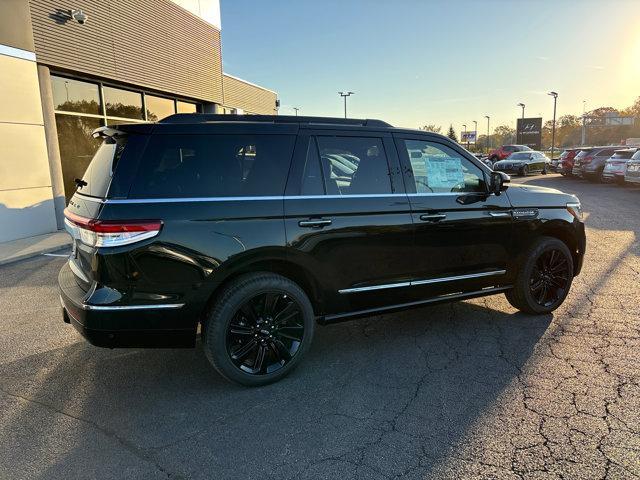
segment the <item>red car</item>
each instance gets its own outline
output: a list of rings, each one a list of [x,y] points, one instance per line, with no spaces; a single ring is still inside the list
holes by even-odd
[[[513,153],[523,151],[532,151],[532,149],[525,145],[504,145],[500,147],[491,151],[488,156],[489,160],[493,162],[503,160]]]
[[[576,148],[571,149],[565,149],[559,158],[557,165],[554,166],[556,171],[564,176],[571,176],[574,163],[575,156],[579,153],[580,149]]]

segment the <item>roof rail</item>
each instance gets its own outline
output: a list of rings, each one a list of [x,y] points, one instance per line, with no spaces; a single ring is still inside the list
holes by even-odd
[[[375,119],[350,119],[327,117],[295,116],[281,115],[262,115],[214,114],[192,113],[171,114],[158,122],[175,124],[216,122],[252,122],[304,124],[341,125],[367,126],[374,127],[391,127],[391,125],[383,121]]]

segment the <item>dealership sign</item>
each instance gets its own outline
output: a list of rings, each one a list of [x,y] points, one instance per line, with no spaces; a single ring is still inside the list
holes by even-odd
[[[542,120],[541,116],[536,118],[521,118],[517,120],[517,144],[526,145],[535,150],[541,150],[542,130]]]
[[[463,131],[461,134],[461,143],[476,143],[477,133],[476,131]]]

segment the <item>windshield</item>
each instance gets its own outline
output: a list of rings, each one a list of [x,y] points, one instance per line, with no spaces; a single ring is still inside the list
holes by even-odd
[[[123,152],[126,144],[126,137],[119,137],[116,141],[113,138],[107,137],[94,156],[89,165],[82,179],[78,184],[77,192],[88,196],[105,198],[106,197],[115,167]]]
[[[530,153],[522,152],[518,152],[514,153],[509,156],[509,160],[525,160],[530,158]]]
[[[612,155],[611,158],[614,159],[629,159],[633,156],[634,152],[632,151],[620,151],[622,152],[617,152]]]
[[[636,151],[634,155],[630,158],[632,159],[635,160],[640,160],[640,150]]]

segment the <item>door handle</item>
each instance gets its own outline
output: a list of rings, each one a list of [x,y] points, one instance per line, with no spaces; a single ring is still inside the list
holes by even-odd
[[[489,216],[494,217],[510,217],[512,213],[508,212],[495,212],[489,211],[488,214]]]
[[[329,219],[310,219],[308,220],[303,220],[298,222],[298,226],[305,228],[321,228],[332,224],[332,221]]]
[[[420,220],[430,222],[437,222],[446,218],[446,214],[422,214],[424,215],[420,215]]]

